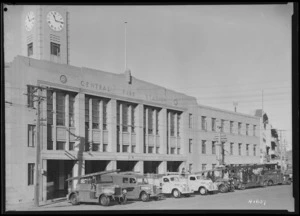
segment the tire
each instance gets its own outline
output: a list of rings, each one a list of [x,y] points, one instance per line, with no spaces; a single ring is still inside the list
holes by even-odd
[[[222,193],[226,193],[228,191],[227,187],[223,184],[219,185],[219,191]]]
[[[174,189],[172,192],[173,197],[176,198],[180,198],[181,194],[179,190],[178,189]]]
[[[200,187],[199,190],[198,190],[201,195],[206,195],[207,193],[207,189],[204,187]]]
[[[268,185],[268,181],[266,179],[263,183],[263,187],[267,187]]]
[[[245,184],[240,184],[239,190],[240,189],[241,190],[245,190],[246,187]]]
[[[70,200],[72,205],[78,205],[79,204],[77,195],[75,193],[70,196]]]
[[[268,181],[268,186],[272,186],[273,185],[273,181],[271,180]]]
[[[140,195],[140,199],[144,202],[145,202],[149,201],[150,197],[148,193],[147,195],[147,193],[143,191]]]
[[[104,206],[108,206],[110,203],[110,198],[105,195],[101,195],[100,200],[99,201],[100,205]]]

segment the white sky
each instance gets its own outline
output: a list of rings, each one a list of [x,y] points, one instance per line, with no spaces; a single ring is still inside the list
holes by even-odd
[[[290,150],[291,142],[292,117],[291,102],[291,16],[293,12],[293,4],[279,5],[215,5],[179,6],[67,6],[70,13],[70,64],[79,67],[83,66],[115,73],[124,73],[124,21],[127,21],[127,63],[132,73],[136,78],[196,97],[199,104],[206,105],[228,110],[234,111],[233,100],[238,102],[237,112],[253,114],[254,110],[262,107],[262,90],[264,90],[264,110],[269,117],[270,122],[274,128],[286,130],[283,134],[286,138]],[[21,18],[22,6],[8,6],[8,11],[4,13],[4,28],[5,62],[9,62],[17,55],[21,55],[21,46],[20,29],[24,22]]]

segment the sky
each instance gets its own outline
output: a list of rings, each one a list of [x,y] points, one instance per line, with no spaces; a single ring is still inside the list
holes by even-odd
[[[263,108],[269,117],[269,121],[273,128],[284,130],[282,134],[287,143],[287,148],[291,149],[292,132],[291,81],[291,17],[293,13],[293,3],[288,4],[242,5],[139,6],[67,6],[70,16],[70,65],[91,68],[119,74],[125,72],[125,24],[126,20],[127,50],[127,65],[134,77],[195,97],[199,104],[234,111],[233,103],[237,102],[237,112],[248,114],[254,114],[254,110]],[[11,62],[16,55],[21,55],[21,26],[24,22],[21,18],[22,6],[7,5],[8,10],[4,14],[4,40],[5,62]]]

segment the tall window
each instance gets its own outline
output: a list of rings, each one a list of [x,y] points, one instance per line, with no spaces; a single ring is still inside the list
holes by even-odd
[[[89,129],[89,97],[85,97],[85,128],[88,129]]]
[[[99,129],[99,106],[100,100],[95,98],[93,98],[92,101],[92,128],[95,129]]]
[[[206,154],[206,140],[202,140],[202,154]]]
[[[246,144],[246,155],[249,156],[249,144]]]
[[[241,134],[242,123],[240,121],[238,124],[238,134]]]
[[[159,135],[159,110],[156,110],[156,135]]]
[[[153,124],[154,120],[153,116],[154,112],[153,108],[148,108],[148,134],[153,134]],[[172,122],[172,117],[171,120]],[[172,116],[172,113],[171,114]]]
[[[206,170],[206,168],[207,164],[202,164],[202,170]]]
[[[56,113],[57,125],[65,125],[65,93],[61,92],[57,92],[56,95]]]
[[[33,163],[28,163],[28,185],[33,185],[34,183],[34,170],[35,164]]]
[[[170,128],[171,132],[170,130],[170,135],[173,136],[175,135],[175,118],[174,120],[175,116],[173,112],[170,112]]]
[[[33,55],[33,43],[32,42],[28,44],[27,45],[27,56],[29,57]]]
[[[28,107],[34,108],[32,107],[34,107],[34,96],[33,96],[35,92],[35,88],[33,86],[27,85],[27,103]]]
[[[192,115],[193,114],[189,113],[189,128],[192,128]]]
[[[36,134],[35,130],[36,126],[34,125],[28,125],[28,147],[33,147],[35,146],[35,142],[36,138],[35,139]]]
[[[212,131],[216,131],[216,118],[212,118]]]
[[[238,150],[240,156],[241,154],[241,150],[242,144],[240,142],[238,145]]]
[[[201,118],[201,124],[202,126],[201,125],[202,130],[206,130],[206,118],[207,117],[203,116]]]
[[[250,134],[249,133],[249,124],[246,124],[246,135]]]
[[[129,124],[128,125],[129,121],[128,123],[129,115],[129,105],[124,103],[122,105],[122,122],[123,132],[128,132],[128,128]]]
[[[60,56],[60,44],[55,43],[51,42],[50,41],[50,45],[51,55],[58,56]]]
[[[256,136],[256,125],[253,125],[253,136]]]
[[[256,145],[253,145],[253,155],[256,156]]]
[[[57,141],[57,145],[56,150],[65,150],[65,148],[66,142],[61,141]]]
[[[177,117],[177,137],[181,136],[180,135],[180,115],[178,112]]]
[[[75,125],[74,110],[75,99],[75,95],[73,94],[69,94],[69,125],[70,127],[74,127]]]
[[[230,133],[233,133],[233,126],[234,122],[232,121],[230,121]]]
[[[133,105],[131,105],[131,130],[134,134],[135,130],[135,106]]]
[[[214,141],[212,141],[212,154],[216,154],[216,142]]]
[[[221,132],[224,132],[224,124],[225,120],[222,119],[221,122]]]
[[[233,147],[234,143],[230,143],[230,155],[233,155]]]
[[[48,90],[47,91],[47,124],[49,125],[53,125],[53,92]]]
[[[107,130],[107,107],[108,101],[107,100],[103,100],[103,130]]]
[[[192,139],[189,139],[189,153],[192,153]]]

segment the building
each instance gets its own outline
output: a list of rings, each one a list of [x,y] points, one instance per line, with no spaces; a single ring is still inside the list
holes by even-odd
[[[29,6],[24,12],[26,26],[24,30],[26,38],[32,38],[24,41],[24,56],[16,56],[14,60],[5,66],[5,79],[6,149],[6,203],[33,202],[34,196],[35,175],[40,175],[40,202],[66,196],[68,186],[65,179],[72,176],[117,168],[123,171],[133,170],[142,173],[164,173],[168,171],[180,171],[183,167],[190,171],[197,171],[212,168],[221,163],[221,145],[218,145],[219,135],[224,147],[224,162],[241,164],[246,163],[258,163],[260,159],[260,121],[259,117],[204,106],[197,103],[196,98],[137,79],[131,75],[130,70],[117,74],[86,68],[75,67],[68,64],[68,33],[65,29],[68,25],[68,14],[64,7],[46,6]],[[39,34],[34,32],[39,22]],[[39,143],[41,149],[39,154],[36,147]],[[54,23],[57,19],[61,22]]]

